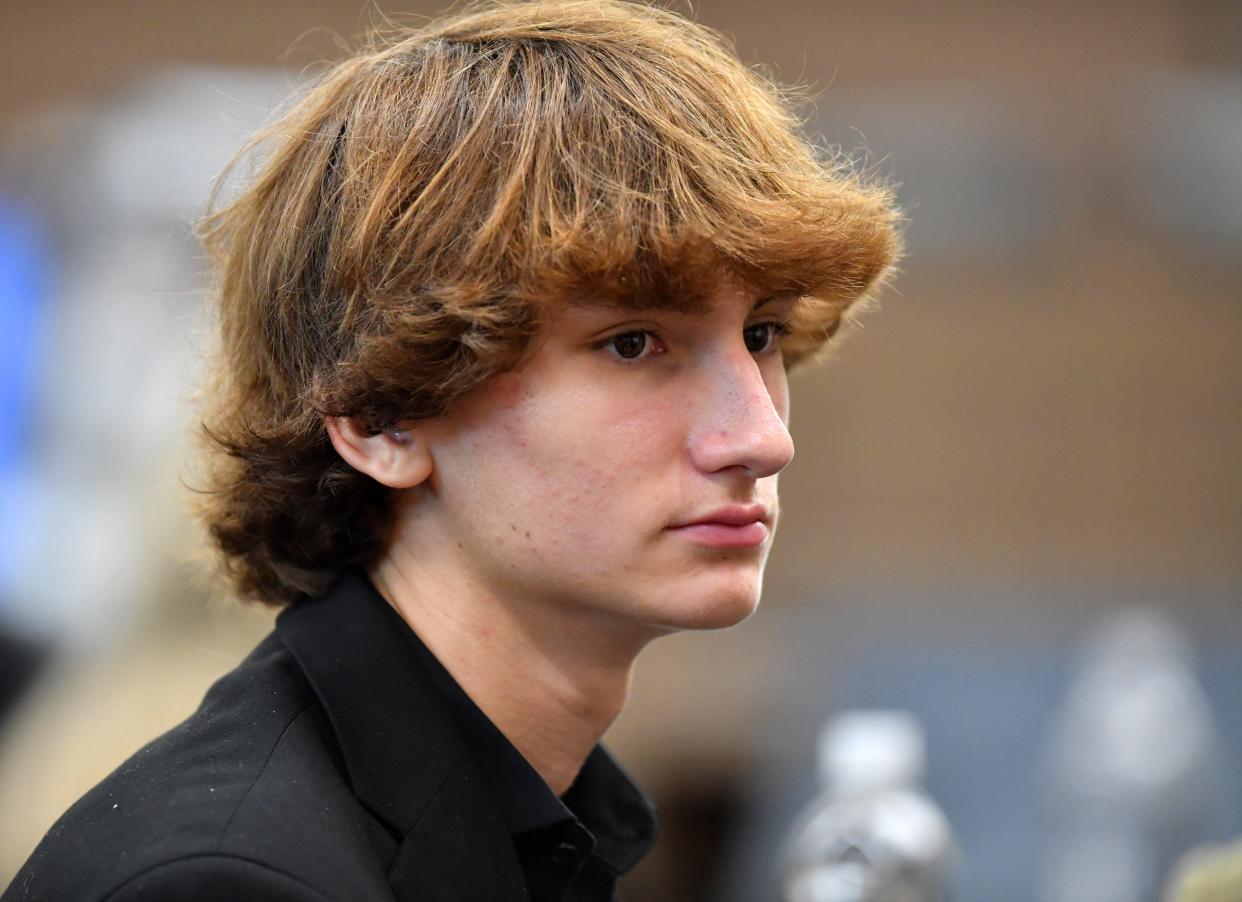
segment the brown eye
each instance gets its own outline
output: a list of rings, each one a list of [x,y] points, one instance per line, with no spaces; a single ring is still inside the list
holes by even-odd
[[[650,337],[648,333],[640,331],[634,331],[620,334],[613,337],[608,341],[608,346],[612,348],[618,357],[629,360],[636,359],[642,356],[647,349],[650,342]]]
[[[761,353],[768,350],[781,330],[780,324],[774,322],[756,323],[743,329],[743,336],[746,347],[752,353]]]

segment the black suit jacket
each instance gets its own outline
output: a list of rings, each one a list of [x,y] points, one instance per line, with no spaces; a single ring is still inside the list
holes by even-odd
[[[212,687],[195,715],[135,754],[57,821],[0,901],[93,902],[264,900],[275,902],[476,902],[522,902],[528,898],[511,836],[442,699],[410,650],[400,619],[359,575],[350,575],[327,597],[302,602],[280,614],[275,630],[241,664]]]

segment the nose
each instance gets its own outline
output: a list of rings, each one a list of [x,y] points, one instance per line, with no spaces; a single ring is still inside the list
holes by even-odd
[[[783,371],[769,384],[754,357],[743,351],[709,371],[705,377],[710,386],[698,396],[704,400],[696,418],[696,425],[689,437],[689,452],[694,465],[706,474],[736,470],[756,479],[776,474],[792,460],[795,448],[787,426],[788,400]]]

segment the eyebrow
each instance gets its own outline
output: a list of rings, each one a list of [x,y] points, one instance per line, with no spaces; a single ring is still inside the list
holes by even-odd
[[[801,295],[797,290],[788,289],[780,291],[759,299],[752,308],[751,313],[755,312],[768,304],[777,302],[797,300]]]

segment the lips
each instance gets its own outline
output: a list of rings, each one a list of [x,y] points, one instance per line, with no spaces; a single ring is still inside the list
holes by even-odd
[[[670,531],[699,544],[714,547],[755,547],[763,544],[770,535],[771,514],[761,505],[732,505],[716,509],[670,527]]]
[[[718,524],[735,527],[740,527],[757,522],[767,523],[772,519],[763,505],[755,504],[753,505],[732,505],[719,508],[676,524],[674,528],[684,528],[697,525],[712,524]]]

